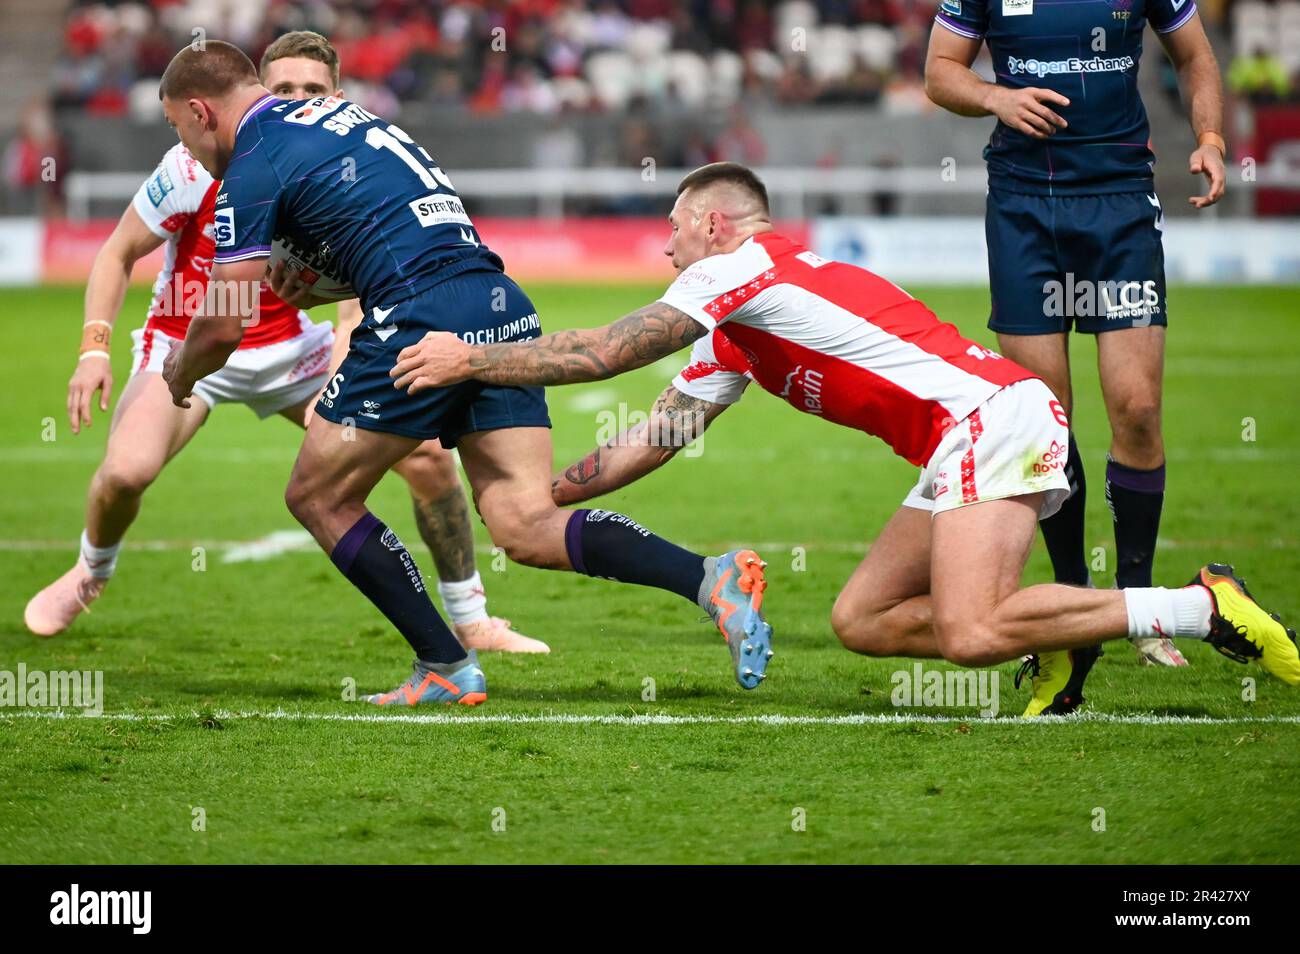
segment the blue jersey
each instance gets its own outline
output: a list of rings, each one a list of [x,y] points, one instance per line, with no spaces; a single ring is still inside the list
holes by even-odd
[[[1062,195],[1152,191],[1154,156],[1150,148],[1148,119],[1138,91],[1138,71],[1144,27],[1149,20],[1156,32],[1169,33],[1186,24],[1196,11],[1196,0],[942,0],[935,22],[963,37],[987,40],[998,85],[1011,88],[1040,87],[1059,92],[1071,100],[1068,107],[1047,104],[1069,123],[1046,140],[1029,137],[998,122],[984,153],[992,186],[1029,194]]]
[[[354,103],[333,96],[289,103],[268,95],[249,108],[237,130],[233,155],[216,200],[214,262],[220,264],[269,257],[273,240],[279,238],[309,252],[325,271],[349,282],[365,307],[369,301],[384,304],[409,298],[456,274],[474,270],[502,270],[501,259],[483,245],[448,177],[410,136]]]

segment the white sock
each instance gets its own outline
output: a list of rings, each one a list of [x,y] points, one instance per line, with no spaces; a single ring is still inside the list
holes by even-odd
[[[438,589],[445,609],[453,624],[466,624],[488,619],[486,608],[486,596],[479,573],[475,572],[473,576],[463,581],[449,583],[439,580]]]
[[[1137,587],[1124,589],[1130,636],[1141,637],[1171,636],[1204,638],[1209,634],[1210,616],[1212,605],[1210,595],[1203,586],[1193,585],[1175,589],[1156,587]]]
[[[90,543],[87,533],[83,530],[80,543],[82,557],[92,577],[103,579],[111,578],[115,572],[116,560],[122,543],[106,547],[95,547]]]

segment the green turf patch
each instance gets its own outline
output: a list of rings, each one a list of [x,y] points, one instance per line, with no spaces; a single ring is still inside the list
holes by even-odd
[[[103,671],[106,710],[129,718],[36,717],[0,709],[0,862],[551,862],[1297,862],[1300,693],[1192,644],[1188,671],[1143,669],[1124,643],[1111,644],[1087,685],[1091,711],[1121,720],[1027,725],[983,721],[974,707],[896,707],[896,675],[911,662],[857,658],[838,647],[827,622],[837,592],[916,475],[877,441],[815,421],[756,391],[714,425],[700,453],[604,501],[668,537],[706,552],[757,541],[770,565],[769,613],[777,632],[771,680],[754,693],[736,688],[718,634],[678,599],[653,591],[502,564],[480,527],[480,564],[493,610],[554,647],[549,657],[485,657],[491,701],[463,721],[335,721],[373,712],[345,695],[391,688],[406,675],[406,646],[317,551],[293,548],[264,560],[223,561],[236,546],[296,528],[280,497],[299,442],[295,427],[222,407],[150,490],[108,593],[67,635],[41,642],[21,628],[22,605],[73,560],[87,483],[101,454],[107,421],[74,438],[63,411],[79,331],[80,290],[5,291],[0,318],[16,338],[40,322],[39,347],[3,357],[8,411],[1,421],[0,669]],[[1300,620],[1300,505],[1288,491],[1300,452],[1300,337],[1290,289],[1174,289],[1165,405],[1170,480],[1156,578],[1178,585],[1206,560],[1234,561],[1268,608]],[[609,422],[647,408],[675,370],[667,361],[616,381],[551,392],[557,467],[588,451]],[[1075,341],[1076,426],[1092,479],[1088,539],[1111,567],[1114,547],[1100,479],[1108,437],[1090,340]],[[653,299],[660,287],[530,287],[547,327],[598,324]],[[984,289],[920,292],[937,312],[986,345]],[[402,482],[386,479],[372,506],[408,540],[417,540]],[[998,716],[1015,716],[1025,705],[1010,663],[999,668]],[[146,299],[132,292],[115,349],[119,389],[129,371],[125,330]],[[1025,580],[1048,579],[1046,554],[1036,549]],[[763,723],[771,715],[818,720]]]

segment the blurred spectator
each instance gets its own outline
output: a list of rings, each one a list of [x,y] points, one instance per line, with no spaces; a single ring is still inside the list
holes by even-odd
[[[1256,48],[1250,56],[1238,57],[1230,66],[1227,77],[1227,84],[1234,93],[1255,103],[1272,102],[1286,99],[1290,91],[1290,82],[1284,65],[1276,55],[1262,48]]]
[[[580,168],[585,165],[584,143],[563,110],[555,113],[544,130],[533,140],[531,163],[533,167],[540,169],[565,169]]]
[[[871,201],[874,214],[881,216],[897,216],[900,197],[898,193],[887,189],[882,189],[872,194]],[[871,164],[873,168],[885,172],[900,168],[902,164],[899,154],[892,148],[886,148],[875,156]]]
[[[48,102],[33,99],[23,110],[17,135],[3,153],[3,182],[9,195],[6,207],[23,211],[34,210],[44,218],[61,218],[64,212],[63,182],[68,170],[67,149],[57,129]]]
[[[56,106],[116,115],[142,111],[144,98],[176,50],[195,39],[194,29],[241,44],[254,61],[274,38],[289,30],[312,29],[327,35],[339,50],[349,95],[361,89],[381,103],[385,97],[483,112],[524,111],[551,114],[560,108],[621,109],[631,98],[645,97],[657,107],[727,108],[739,100],[794,105],[817,102],[873,103],[901,71],[909,81],[918,81],[934,0],[490,0],[74,0],[66,18],[62,55],[54,81]],[[864,34],[874,23],[899,39]],[[835,57],[823,55],[831,42],[837,44]]]
[[[731,161],[749,165],[760,165],[766,160],[767,150],[761,134],[741,107],[734,107],[731,113],[729,123],[716,138],[713,151],[716,161]]]

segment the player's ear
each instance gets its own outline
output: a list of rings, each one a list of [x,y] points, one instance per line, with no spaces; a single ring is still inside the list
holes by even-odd
[[[341,99],[345,99],[347,98],[342,88],[338,88],[333,95],[337,98]]]
[[[198,98],[193,98],[187,101],[187,105],[196,121],[207,129],[215,129],[215,112],[205,100]]]

